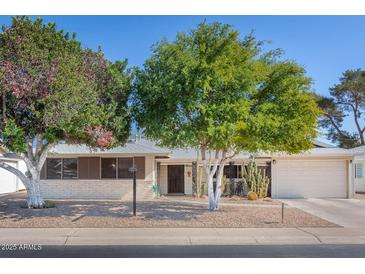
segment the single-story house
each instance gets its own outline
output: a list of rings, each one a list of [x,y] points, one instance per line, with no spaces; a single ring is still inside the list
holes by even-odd
[[[194,149],[186,150],[179,149],[171,150],[157,146],[153,142],[143,139],[130,141],[126,145],[107,150],[91,149],[84,145],[77,145],[59,144],[51,150],[41,173],[41,192],[46,199],[105,199],[128,200],[132,199],[132,173],[128,170],[134,164],[137,168],[137,199],[151,199],[153,195],[153,189],[157,189],[161,195],[194,195],[196,188],[197,153]],[[255,155],[255,160],[259,166],[271,179],[270,193],[273,198],[294,198],[325,197],[348,198],[352,197],[354,193],[353,167],[354,151],[330,146],[317,141],[314,148],[304,153],[289,155],[284,153],[266,154]],[[249,161],[251,155],[247,153],[241,153],[230,160],[224,174],[233,179],[240,179],[240,166]]]
[[[15,192],[21,190],[25,189],[25,188],[22,182],[12,173],[2,168],[0,168],[0,194]],[[5,163],[14,167],[24,172],[26,171],[26,167],[24,162],[19,159],[6,157],[6,151],[1,146],[0,149],[0,160],[5,161]]]

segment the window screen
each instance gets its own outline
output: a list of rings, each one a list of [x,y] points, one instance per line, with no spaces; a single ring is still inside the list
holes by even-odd
[[[47,159],[47,179],[61,179],[62,171],[62,160],[60,159]]]
[[[77,173],[78,167],[78,163],[77,159],[63,159],[63,163],[62,178],[65,179],[73,179],[78,178],[78,171]]]
[[[358,163],[356,164],[355,165],[355,178],[362,178],[363,176],[363,164]]]
[[[101,177],[104,179],[115,179],[116,177],[116,158],[102,158],[101,161]]]
[[[133,158],[118,158],[118,178],[123,179],[129,179],[133,178],[133,173],[129,171],[129,168],[133,167]]]
[[[239,178],[238,175],[238,169],[241,167],[237,165],[227,165],[225,166],[224,167],[224,176],[227,178]]]

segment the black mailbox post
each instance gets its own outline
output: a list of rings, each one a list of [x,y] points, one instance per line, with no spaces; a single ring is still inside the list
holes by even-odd
[[[133,216],[136,216],[136,176],[137,168],[133,166],[134,167],[129,168],[129,171],[133,173]]]

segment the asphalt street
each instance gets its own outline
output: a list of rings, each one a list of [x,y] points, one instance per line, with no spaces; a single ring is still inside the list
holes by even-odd
[[[162,258],[365,258],[365,245],[333,245],[317,244],[315,245],[214,245],[178,246],[165,245],[167,246],[151,246],[147,245],[141,246],[65,246],[42,246],[41,250],[19,250],[9,251],[11,250],[0,251],[0,257],[7,257],[18,258],[22,257],[35,258],[57,258],[61,257],[68,258]]]

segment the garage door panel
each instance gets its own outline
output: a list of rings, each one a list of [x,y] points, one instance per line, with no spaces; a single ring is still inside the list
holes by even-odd
[[[0,194],[4,193],[8,193],[16,191],[16,185],[17,181],[16,180],[16,176],[10,172],[2,168],[0,168]],[[16,164],[9,162],[6,163],[11,166],[16,167]]]
[[[318,198],[331,197],[335,197],[342,198],[346,197],[346,181],[346,160],[278,160],[276,166],[276,196],[282,198],[307,198],[314,197]]]

